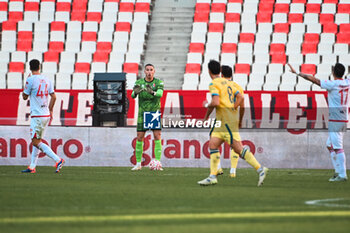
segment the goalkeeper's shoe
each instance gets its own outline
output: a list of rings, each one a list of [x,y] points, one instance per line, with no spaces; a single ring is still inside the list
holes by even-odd
[[[135,171],[143,169],[142,168],[141,164],[137,164],[130,170]]]
[[[28,167],[27,169],[20,171],[23,173],[36,173],[36,169],[34,168],[35,169],[31,169]]]
[[[257,187],[258,186],[264,185],[263,184],[264,180],[266,177],[267,173],[269,169],[265,167],[264,166],[262,170],[259,174],[259,179]]]
[[[336,182],[347,181],[347,177],[342,177],[338,175],[338,176],[335,177],[330,179],[329,181],[332,182]]]
[[[199,185],[204,186],[213,185],[217,184],[217,180],[216,178],[208,177],[202,180],[197,182]]]
[[[219,170],[218,168],[217,175],[218,176],[219,175],[223,175],[224,173],[222,168],[220,168]]]
[[[155,170],[163,171],[164,169],[163,170],[162,165],[160,161],[158,160],[156,160],[157,165]]]
[[[55,170],[56,173],[60,172],[60,171],[62,168],[65,162],[65,161],[66,160],[62,159],[57,163],[56,164],[56,172]]]

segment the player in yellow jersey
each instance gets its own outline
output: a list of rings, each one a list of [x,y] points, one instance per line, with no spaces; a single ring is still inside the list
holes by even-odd
[[[222,64],[221,69],[221,77],[222,77],[233,82],[233,84],[238,90],[241,95],[244,96],[244,92],[242,87],[237,83],[233,81],[232,74],[232,68],[228,66]],[[230,158],[231,166],[230,173],[230,177],[235,178],[236,176],[236,169],[238,164],[239,154],[235,153],[235,152],[232,148],[231,151]],[[239,123],[239,128],[241,128],[242,121],[244,114],[244,101],[242,101],[239,106],[239,120],[238,125]],[[216,175],[222,175],[223,173],[223,168],[222,170],[221,165],[219,162],[218,169],[218,174]]]
[[[214,109],[216,109],[216,120],[221,122],[221,127],[213,127],[210,132],[209,151],[210,149],[210,176],[198,182],[201,185],[212,185],[217,184],[217,175],[218,165],[220,162],[220,155],[219,148],[225,141],[229,143],[232,149],[257,170],[259,177],[258,186],[261,186],[266,176],[268,169],[260,165],[248,148],[243,148],[238,130],[239,122],[239,112],[237,109],[241,102],[244,101],[244,97],[239,92],[232,82],[224,78],[220,77],[220,72],[221,68],[219,62],[212,60],[208,63],[209,74],[213,81],[209,85],[209,89],[212,96],[211,102],[203,102],[204,107],[208,108],[205,118],[206,120]]]

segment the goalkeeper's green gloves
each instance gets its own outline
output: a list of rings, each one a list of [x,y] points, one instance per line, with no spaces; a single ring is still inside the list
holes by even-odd
[[[155,96],[156,95],[156,91],[155,93],[149,84],[147,84],[145,89],[146,91],[147,92],[152,95]]]
[[[142,86],[138,85],[135,85],[133,89],[135,96],[142,92],[144,89],[140,87]]]

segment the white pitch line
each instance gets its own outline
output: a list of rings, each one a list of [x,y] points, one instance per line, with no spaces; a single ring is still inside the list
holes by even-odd
[[[346,208],[350,208],[350,205],[346,204],[338,204],[333,202],[337,202],[342,201],[347,199],[343,198],[331,198],[333,199],[328,199],[310,200],[305,202],[305,204],[310,205],[320,206],[331,207],[337,207]]]
[[[209,219],[207,220],[220,219],[237,219],[256,218],[260,218],[303,217],[350,217],[350,211],[310,211],[304,212],[298,211],[300,212],[264,212],[222,213],[200,213],[196,214],[194,213],[172,214],[159,214],[137,215],[122,215],[100,216],[64,216],[42,217],[35,217],[13,218],[0,218],[0,224],[13,223],[54,223],[77,222],[99,222],[110,221],[114,222],[133,221],[142,221],[177,220],[184,220],[182,219],[191,220],[202,220]]]

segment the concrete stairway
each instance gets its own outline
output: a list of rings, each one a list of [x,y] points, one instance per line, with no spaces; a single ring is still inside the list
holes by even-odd
[[[143,62],[143,65],[150,63],[155,66],[156,72],[155,77],[164,80],[165,89],[172,90],[181,89],[183,82],[183,75],[184,75],[187,58],[188,49],[190,41],[195,4],[195,0],[156,0],[153,7],[149,33],[148,35],[147,46]],[[141,77],[144,77],[143,73],[141,73]]]

